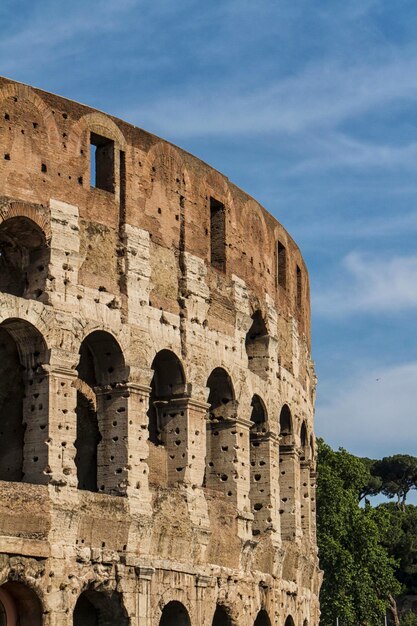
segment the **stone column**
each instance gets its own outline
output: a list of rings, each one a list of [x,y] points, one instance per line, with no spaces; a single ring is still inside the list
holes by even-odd
[[[294,445],[281,445],[279,450],[280,476],[280,491],[281,505],[280,509],[281,517],[281,533],[282,539],[290,541],[301,537],[299,501],[299,455]]]
[[[249,452],[249,428],[252,423],[247,420],[236,417],[238,404],[234,401],[229,410],[230,415],[218,420],[207,418],[207,450],[206,479],[205,483],[208,488],[221,491],[229,502],[236,506],[238,517],[238,532],[240,537],[248,538],[251,534],[250,522],[253,518],[250,509],[249,493],[250,477]]]
[[[79,252],[80,248],[79,225],[79,214],[78,207],[51,198],[50,202],[51,220],[51,246],[47,290],[49,303],[62,309],[78,311],[79,303],[77,299],[78,291],[78,273],[80,262]]]
[[[47,427],[48,449],[49,482],[54,485],[77,487],[77,475],[75,461],[76,450],[74,445],[77,437],[76,427],[77,423],[76,413],[77,397],[77,392],[74,384],[77,379],[77,373],[75,369],[71,369],[66,365],[54,364],[48,372],[49,406],[48,423]]]
[[[134,569],[138,578],[138,590],[137,597],[138,607],[137,611],[138,621],[138,626],[152,626],[151,601],[151,583],[154,572],[154,568],[141,566],[139,566]]]
[[[114,386],[106,386],[95,389],[97,400],[97,412],[99,424],[99,428],[102,438],[98,446],[98,490],[115,495],[127,495],[137,500],[134,506],[144,513],[150,513],[150,501],[148,485],[148,467],[146,460],[148,455],[147,436],[147,413],[150,388],[131,382],[126,384],[118,384]]]
[[[250,434],[250,472],[251,476],[250,491],[251,510],[254,516],[253,527],[253,534],[256,536],[267,531],[277,535],[278,540],[280,535],[280,528],[279,505],[280,501],[279,486],[279,468],[278,437],[272,432]]]
[[[308,542],[310,541],[311,527],[311,498],[310,461],[305,460],[300,462],[300,506],[301,528],[303,536]]]
[[[316,492],[317,476],[317,472],[311,467],[310,474],[310,502],[311,510],[310,514],[311,522],[311,541],[313,545],[316,545]]]

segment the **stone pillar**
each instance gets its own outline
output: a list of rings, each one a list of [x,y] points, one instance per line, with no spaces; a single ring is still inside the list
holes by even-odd
[[[317,476],[317,472],[311,467],[310,474],[310,502],[311,510],[310,514],[311,524],[311,541],[314,546],[316,545],[316,492]]]
[[[47,431],[48,443],[48,462],[51,484],[62,486],[66,485],[77,487],[78,482],[75,461],[76,450],[74,445],[77,437],[76,427],[77,423],[76,413],[77,393],[74,383],[77,379],[77,372],[65,365],[52,365],[48,373],[49,400],[49,410]]]
[[[73,311],[78,309],[78,273],[80,262],[79,214],[78,207],[51,198],[50,202],[51,220],[51,246],[47,290],[49,303],[60,308]]]
[[[301,528],[302,534],[306,541],[310,542],[311,528],[311,498],[310,461],[305,460],[300,462],[300,506]]]
[[[250,479],[249,450],[249,428],[252,422],[230,415],[218,420],[207,418],[207,450],[206,479],[205,483],[208,488],[220,491],[225,495],[226,499],[235,505],[238,513],[238,520],[239,536],[244,537],[251,535],[250,522],[252,518],[250,511],[249,493]],[[237,402],[233,402],[232,414],[237,415]]]
[[[279,450],[280,476],[280,491],[281,505],[280,509],[281,517],[281,535],[283,540],[291,541],[301,537],[299,502],[299,455],[294,445],[281,445]]]
[[[157,413],[158,428],[163,444],[167,449],[168,484],[173,484],[181,482],[201,487],[203,483],[205,463],[205,421],[208,405],[191,398],[184,397],[163,401],[158,401],[154,403]]]
[[[131,506],[139,513],[152,514],[148,479],[149,471],[147,462],[148,452],[148,432],[147,428],[148,418],[147,414],[149,403],[150,387],[133,382],[127,383],[127,392],[128,390],[126,427],[127,445],[126,484],[126,493],[131,500]]]
[[[205,590],[210,583],[210,577],[202,575],[197,575],[195,580],[196,600],[196,622],[199,626],[203,626],[205,619],[204,605],[205,603]]]
[[[23,363],[25,370],[24,377],[25,395],[23,401],[23,423],[25,427],[23,457],[23,482],[38,484],[46,484],[49,480],[49,459],[48,438],[49,402],[50,398],[48,372],[41,364],[34,370],[30,363]]]
[[[256,536],[267,531],[280,536],[279,497],[279,467],[278,437],[272,432],[265,433],[250,433],[250,491],[251,511],[254,516],[253,527],[253,534]]]
[[[154,568],[141,566],[139,566],[134,569],[138,578],[138,590],[137,597],[138,607],[137,611],[138,621],[138,626],[152,626],[151,601],[151,583],[154,572]]]
[[[139,228],[128,224],[123,224],[122,229],[122,237],[125,248],[125,267],[124,284],[122,287],[123,297],[125,301],[123,304],[123,310],[127,311],[127,321],[132,324],[141,324],[142,320],[142,305],[149,305],[150,282],[151,271],[150,262],[150,235],[148,231]]]
[[[102,438],[98,446],[98,457],[97,478],[99,491],[122,496],[127,495],[136,499],[136,503],[131,505],[143,513],[150,513],[150,499],[148,485],[148,467],[146,460],[148,455],[147,436],[147,412],[150,388],[131,382],[126,384],[96,388],[97,406],[97,413],[100,433]]]

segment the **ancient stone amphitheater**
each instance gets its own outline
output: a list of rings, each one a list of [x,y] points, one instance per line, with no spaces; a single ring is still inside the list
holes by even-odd
[[[0,81],[0,626],[317,626],[319,616],[318,595],[321,579],[315,542],[315,445],[313,429],[315,378],[310,352],[309,278],[299,250],[284,228],[255,201],[213,168],[165,141],[117,119],[68,100],[4,79]]]

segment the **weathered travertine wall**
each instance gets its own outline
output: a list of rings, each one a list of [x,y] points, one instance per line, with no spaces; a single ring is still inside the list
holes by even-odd
[[[283,227],[255,201],[206,164],[153,135],[85,106],[0,78],[0,586],[0,612],[7,613],[7,625],[45,625],[220,626],[317,625],[320,580],[315,539],[315,456],[313,426],[315,379],[310,353],[309,278],[300,251]]]

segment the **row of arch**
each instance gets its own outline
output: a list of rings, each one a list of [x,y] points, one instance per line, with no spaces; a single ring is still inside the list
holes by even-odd
[[[291,412],[287,403],[282,406],[279,419],[279,461],[276,454],[278,429],[272,427],[262,398],[256,394],[252,397],[250,422],[239,420],[239,409],[230,375],[221,367],[214,368],[207,381],[208,393],[207,405],[193,406],[181,361],[174,352],[164,349],[157,353],[152,363],[153,374],[147,403],[143,437],[149,448],[148,466],[150,482],[155,475],[161,480],[161,452],[166,466],[165,486],[183,481],[220,491],[235,503],[241,488],[255,518],[257,531],[274,526],[270,510],[293,511],[296,497],[296,462],[313,465],[314,443],[305,422],[300,426],[300,448],[296,449],[296,440]],[[107,331],[93,331],[81,343],[76,377],[70,386],[76,390],[76,424],[74,441],[70,435],[62,443],[62,456],[69,455],[71,445],[75,446],[74,461],[79,489],[121,494],[119,487],[125,480],[125,469],[128,459],[121,459],[127,443],[129,425],[136,416],[130,412],[129,371],[117,340]],[[44,367],[48,359],[46,345],[39,331],[27,322],[17,319],[10,319],[0,324],[0,405],[1,419],[0,442],[0,480],[35,482],[31,477],[34,467],[48,466],[46,439],[49,433],[50,384]],[[61,401],[67,406],[66,396],[73,396],[74,391],[68,388]],[[159,455],[155,472],[152,466],[155,455]],[[277,500],[279,488],[281,503]]]
[[[36,224],[29,216],[20,215],[10,217],[0,224],[0,292],[37,300],[44,299],[48,270],[50,249],[48,245],[48,241],[41,224]],[[264,316],[259,309],[253,313],[250,327],[245,337],[245,345],[249,369],[263,379],[268,378],[269,366],[270,338]]]
[[[125,626],[129,626],[130,621],[120,593],[114,592],[102,592],[92,588],[87,588],[78,596],[73,613],[72,626]],[[43,626],[43,611],[41,602],[35,591],[22,583],[13,581],[7,582],[0,587],[0,626]],[[186,607],[180,602],[176,600],[171,600],[163,606],[159,620],[158,626],[192,626],[191,619]],[[211,626],[235,626],[227,608],[221,604],[217,604],[211,622]],[[254,626],[272,626],[268,613],[265,609],[260,609],[254,621]],[[294,621],[291,615],[288,615],[283,626],[294,626]],[[303,626],[308,626],[308,622],[304,619]]]

